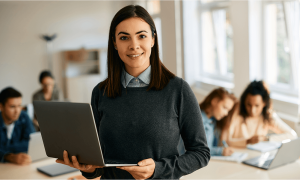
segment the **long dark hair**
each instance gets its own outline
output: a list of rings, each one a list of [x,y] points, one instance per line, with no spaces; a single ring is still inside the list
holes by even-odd
[[[265,106],[263,109],[262,114],[264,118],[264,123],[269,123],[271,119],[270,112],[271,101],[269,93],[269,91],[265,86],[264,82],[262,81],[257,81],[255,80],[249,84],[241,96],[240,101],[240,114],[244,119],[245,120],[249,115],[246,109],[245,101],[248,94],[255,95],[259,95],[262,97],[264,104],[265,102]]]
[[[122,68],[124,68],[124,64],[114,47],[115,35],[115,31],[118,24],[127,19],[134,17],[138,17],[142,19],[147,23],[148,23],[151,29],[152,33],[152,37],[156,39],[150,56],[151,74],[151,80],[149,85],[148,90],[152,89],[155,90],[161,90],[167,85],[171,78],[176,76],[166,68],[162,63],[159,58],[159,51],[156,28],[153,20],[149,13],[142,7],[138,5],[130,5],[123,8],[117,12],[112,21],[110,27],[109,33],[108,48],[107,63],[108,75],[107,79],[101,82],[99,86],[100,89],[104,88],[104,93],[106,93],[108,97],[112,97],[121,96],[122,87],[121,86],[121,80]]]
[[[220,88],[215,89],[211,92],[210,93],[200,104],[200,109],[206,113],[207,113],[208,108],[212,107],[211,106],[211,103],[214,98],[219,98],[217,99],[222,100],[228,97],[229,98],[235,103],[237,100],[237,98],[233,95],[235,94],[230,93],[226,90],[225,89],[220,87]],[[216,129],[224,130],[222,129],[229,123],[225,120],[227,119],[225,117],[220,120],[216,122]]]

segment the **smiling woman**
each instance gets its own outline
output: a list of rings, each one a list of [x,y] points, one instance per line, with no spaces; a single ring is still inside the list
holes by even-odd
[[[104,179],[177,179],[207,165],[210,158],[209,149],[207,145],[200,109],[194,94],[188,84],[182,79],[177,77],[166,68],[159,59],[157,32],[153,20],[146,10],[140,6],[129,5],[123,8],[116,14],[111,23],[109,36],[107,61],[108,75],[107,79],[97,85],[93,90],[91,104],[104,158],[106,163],[111,162],[122,164],[138,164],[138,166],[120,167],[103,167],[79,164],[75,156],[71,163],[65,151],[63,160],[56,161],[79,169],[86,178],[95,178],[100,176]],[[181,136],[185,145],[186,153],[180,156],[177,147]]]
[[[150,63],[149,59],[151,54],[151,49],[154,44],[154,37],[152,37],[150,26],[142,19],[138,17],[135,17],[124,20],[116,27],[115,43],[114,41],[115,49],[117,50],[120,57],[124,63],[126,71],[130,74],[136,77],[142,72],[149,67]]]

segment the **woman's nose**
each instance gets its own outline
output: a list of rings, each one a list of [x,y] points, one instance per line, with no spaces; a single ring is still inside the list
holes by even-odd
[[[252,115],[255,115],[256,109],[254,108],[251,109]]]
[[[139,42],[137,40],[133,39],[131,42],[131,43],[129,47],[131,50],[135,50],[140,48]]]

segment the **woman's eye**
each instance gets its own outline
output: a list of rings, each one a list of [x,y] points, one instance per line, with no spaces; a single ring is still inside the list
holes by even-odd
[[[144,35],[140,35],[140,39],[141,37],[142,39],[147,37]]]
[[[128,38],[124,36],[123,36],[119,39],[122,40],[127,40]]]

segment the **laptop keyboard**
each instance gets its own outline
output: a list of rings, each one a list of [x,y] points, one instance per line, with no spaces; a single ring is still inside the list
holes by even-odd
[[[254,166],[265,167],[265,168],[269,167],[273,159],[274,158],[269,158],[266,160],[265,161],[263,164],[261,164],[260,159],[260,157],[256,157],[258,158],[255,158],[247,160],[248,163],[254,165]]]
[[[269,159],[271,160],[268,160],[261,166],[265,167],[269,167],[273,159]]]

